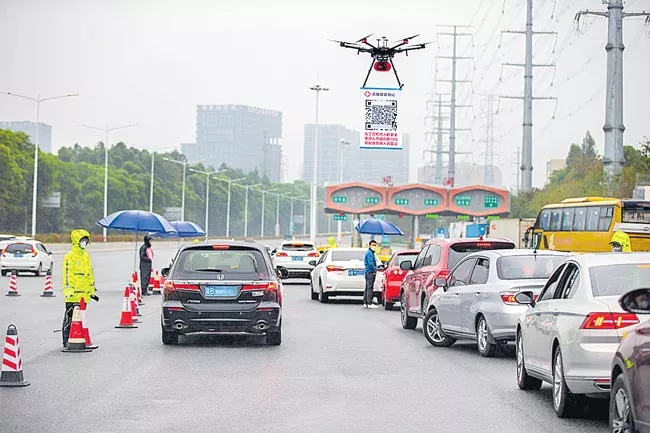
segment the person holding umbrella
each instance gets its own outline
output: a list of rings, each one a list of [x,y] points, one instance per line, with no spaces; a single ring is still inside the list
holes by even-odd
[[[375,252],[378,243],[374,240],[369,241],[369,248],[364,257],[365,273],[365,287],[363,304],[363,308],[379,308],[373,304],[373,290],[378,268]]]
[[[151,243],[152,238],[148,235],[144,235],[144,244],[141,246],[139,251],[140,265],[141,290],[144,297],[150,295],[148,289],[152,268],[152,262],[154,254]]]

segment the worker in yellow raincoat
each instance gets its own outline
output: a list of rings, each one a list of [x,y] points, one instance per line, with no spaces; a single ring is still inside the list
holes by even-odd
[[[64,255],[62,270],[62,284],[66,308],[62,327],[63,347],[67,346],[74,307],[79,305],[81,297],[88,303],[92,299],[99,302],[99,297],[95,295],[95,283],[90,256],[86,249],[90,241],[90,235],[88,231],[81,229],[76,229],[71,232],[72,249]]]
[[[629,236],[625,232],[619,231],[615,231],[609,243],[612,249],[612,252],[632,252],[631,244]]]

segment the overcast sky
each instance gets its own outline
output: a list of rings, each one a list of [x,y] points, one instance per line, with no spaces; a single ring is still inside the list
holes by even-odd
[[[110,140],[163,150],[182,142],[194,142],[196,104],[249,104],[284,112],[283,141],[288,180],[301,176],[303,125],[314,121],[314,93],[308,88],[318,80],[332,90],[322,95],[320,121],[361,129],[359,91],[370,59],[341,48],[326,39],[356,40],[369,33],[395,40],[420,32],[419,41],[436,41],[429,48],[395,60],[404,87],[402,130],[411,134],[411,180],[416,181],[417,167],[422,164],[425,147],[426,101],[435,88],[444,91],[449,88],[434,79],[449,79],[449,62],[434,56],[450,54],[451,38],[437,35],[445,24],[473,25],[474,37],[459,38],[459,54],[475,57],[475,62],[459,61],[459,78],[473,79],[473,85],[459,85],[459,103],[474,104],[474,110],[458,110],[458,127],[472,127],[473,134],[458,134],[457,149],[474,155],[461,155],[457,161],[484,163],[485,109],[481,94],[521,96],[523,89],[523,69],[505,67],[500,83],[501,62],[523,63],[523,35],[504,35],[499,48],[501,30],[522,30],[525,23],[525,1],[518,0],[483,0],[428,1],[422,0],[332,0],[319,2],[300,0],[102,0],[0,0],[0,90],[31,95],[51,96],[75,92],[80,97],[42,104],[41,120],[52,125],[54,148],[77,143],[89,146],[103,139],[103,133],[78,128],[79,124],[114,126],[138,121],[139,127],[115,132]],[[603,144],[606,20],[598,17],[585,19],[579,33],[575,31],[574,16],[579,9],[605,10],[600,0],[535,0],[534,30],[556,31],[559,36],[535,36],[535,63],[557,63],[554,80],[552,68],[535,68],[535,97],[559,96],[555,120],[551,120],[556,104],[550,100],[534,102],[534,185],[543,184],[547,159],[565,157],[571,142],[579,142],[587,129],[591,130],[602,153]],[[650,96],[650,42],[641,19],[627,19],[624,26],[625,56],[625,142],[634,145],[650,134],[648,103]],[[516,148],[521,142],[522,102],[517,100],[501,100],[495,120],[495,155],[507,185],[513,185]],[[34,120],[36,107],[27,101],[0,95],[0,120]],[[650,0],[626,1],[628,10],[650,10]],[[369,84],[386,84],[376,80]]]

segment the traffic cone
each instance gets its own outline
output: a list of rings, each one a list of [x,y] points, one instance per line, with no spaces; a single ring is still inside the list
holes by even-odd
[[[89,331],[87,317],[86,309],[87,305],[84,298],[81,298],[80,303],[80,309],[82,324],[82,329],[86,347],[89,349],[95,349],[99,347],[99,346],[92,343]]]
[[[72,322],[70,326],[70,332],[67,346],[60,351],[64,352],[91,352],[92,350],[86,347],[85,339],[83,333],[82,315],[79,307],[75,305],[72,317]]]
[[[53,290],[53,283],[52,276],[50,272],[49,271],[45,278],[45,280],[44,289],[42,294],[41,297],[55,297],[55,294]]]
[[[123,304],[120,322],[115,328],[137,328],[139,327],[133,324],[131,309],[130,291],[128,285],[124,292]]]
[[[17,275],[17,271],[12,271],[12,272],[9,283],[9,288],[7,293],[6,296],[21,296],[18,290]]]
[[[135,292],[135,288],[131,285],[129,289],[130,290],[129,299],[130,301],[131,311],[133,323],[141,323],[141,322],[138,318],[139,314],[138,309]]]
[[[160,273],[156,270],[154,274],[154,277],[153,286],[151,290],[152,294],[156,294],[160,295],[161,293],[161,277]]]
[[[141,287],[138,285],[136,288],[136,292],[137,306],[144,305],[144,304],[142,301],[142,294]],[[139,308],[137,312],[138,314],[136,315],[140,315],[139,312]]]
[[[24,380],[20,347],[17,329],[14,324],[8,326],[3,354],[2,364],[0,376],[0,387],[21,387],[30,385],[30,382]]]

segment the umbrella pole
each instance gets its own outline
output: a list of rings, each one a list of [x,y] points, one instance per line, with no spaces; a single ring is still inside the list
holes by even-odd
[[[138,232],[136,229],[134,243],[135,248],[134,253],[134,272],[137,272],[137,254],[138,236]]]

